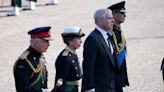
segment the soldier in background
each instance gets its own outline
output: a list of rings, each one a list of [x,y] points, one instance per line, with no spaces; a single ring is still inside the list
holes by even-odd
[[[13,8],[13,10],[7,13],[7,16],[19,16],[20,14],[20,8],[22,8],[22,0],[11,0],[11,5]],[[22,10],[34,10],[36,8],[36,4],[37,0],[26,0],[30,3],[29,4],[28,6],[23,8]],[[58,0],[48,0],[46,5],[57,5],[58,4]]]
[[[24,10],[34,10],[36,7],[35,8],[37,0],[26,0],[29,2],[29,6],[25,8],[22,9]]]
[[[127,74],[126,59],[127,50],[126,46],[126,42],[123,32],[121,28],[121,23],[123,23],[125,19],[126,15],[125,13],[126,13],[124,5],[125,5],[125,1],[123,1],[112,5],[107,8],[113,11],[112,12],[114,20],[114,24],[112,34],[114,42],[116,48],[115,49],[117,53],[118,59],[118,63],[117,61],[118,67],[116,82],[116,92],[123,92],[123,89],[122,88],[126,86],[129,86],[128,76]]]
[[[11,6],[13,7],[13,11],[7,13],[7,16],[16,16],[20,15],[20,8],[22,8],[22,0],[11,0]],[[35,5],[37,1],[38,0],[29,0],[29,4],[28,7],[23,8],[23,10],[34,10],[35,9]]]
[[[47,4],[45,5],[57,5],[58,4],[58,0],[48,0]]]
[[[28,32],[29,35],[31,35],[31,39],[29,48],[23,52],[23,53],[18,59],[15,63],[13,69],[14,76],[15,80],[16,91],[19,92],[49,92],[47,88],[47,76],[46,61],[43,54],[42,53],[47,51],[49,45],[49,41],[52,40],[49,32],[51,27],[38,27],[40,28],[36,28]]]
[[[81,31],[81,28],[77,27],[67,27],[69,28],[65,28],[63,33],[62,34],[63,40],[66,45],[67,45],[65,49],[63,50],[62,51],[57,58],[57,59],[55,63],[56,71],[55,84],[53,90],[50,92],[78,92],[78,89],[79,81],[82,77],[82,70],[79,63],[78,57],[76,51],[80,46],[82,42],[81,39],[85,34]]]
[[[9,12],[8,12],[7,16],[18,16],[20,13],[20,9],[22,6],[22,1],[20,0],[11,0],[11,6],[13,7],[13,11]]]

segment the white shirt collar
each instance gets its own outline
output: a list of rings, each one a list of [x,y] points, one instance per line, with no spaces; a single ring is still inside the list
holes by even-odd
[[[108,32],[97,26],[96,25],[96,29],[102,34],[105,39],[108,38],[107,34]]]
[[[102,34],[104,39],[105,39],[105,41],[109,47],[109,44],[110,44],[110,46],[112,54],[113,54],[114,50],[111,43],[109,43],[108,42],[107,40],[108,36],[107,34],[108,32],[97,26],[96,25],[96,29]]]

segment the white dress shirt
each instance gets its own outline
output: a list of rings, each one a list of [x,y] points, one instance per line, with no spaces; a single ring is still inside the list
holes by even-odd
[[[108,39],[107,41],[108,37],[107,32],[108,34],[108,32],[104,30],[97,26],[96,27],[96,28],[102,35],[105,40],[106,43],[109,48],[109,44],[110,44],[111,53],[113,54],[114,50],[112,45],[110,41],[110,43],[108,43]]]

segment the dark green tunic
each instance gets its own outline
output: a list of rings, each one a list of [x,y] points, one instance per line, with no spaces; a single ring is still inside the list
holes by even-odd
[[[17,92],[42,92],[41,88],[47,88],[47,72],[46,67],[44,63],[45,62],[45,58],[42,56],[44,55],[36,51],[31,47],[29,47],[19,58],[16,62],[14,66],[14,74],[16,89]]]
[[[64,49],[59,55],[57,59],[55,64],[56,70],[55,87],[56,85],[57,91],[55,92],[77,92],[78,90],[78,84],[67,84],[68,81],[75,82],[73,81],[77,81],[82,78],[82,70],[79,63],[78,58],[76,54],[71,52],[67,49]],[[62,82],[62,84],[60,85],[58,85],[59,80],[63,81]]]

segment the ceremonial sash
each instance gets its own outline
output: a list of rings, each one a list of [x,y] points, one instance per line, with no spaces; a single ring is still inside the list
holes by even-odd
[[[123,62],[126,55],[126,48],[125,48],[122,50],[118,53],[117,52],[118,60],[118,66],[120,67]]]

